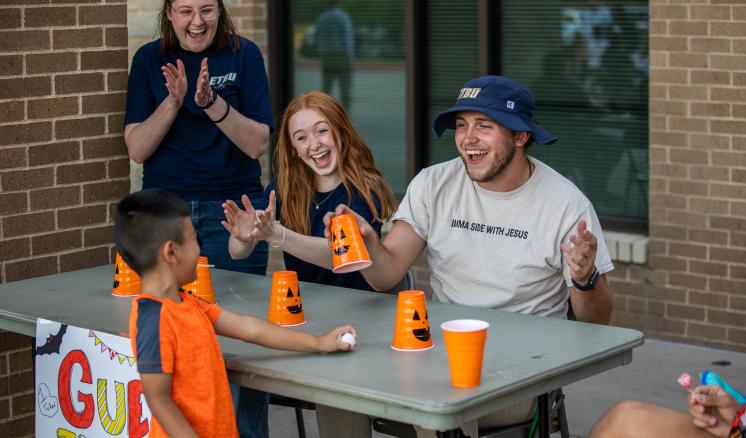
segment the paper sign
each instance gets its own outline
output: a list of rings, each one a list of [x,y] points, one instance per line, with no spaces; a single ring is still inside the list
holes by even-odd
[[[35,360],[36,370],[36,414],[35,418],[36,436],[64,438],[105,437],[109,436],[137,438],[146,437],[149,431],[150,413],[145,401],[129,339],[46,320],[39,319],[37,323]]]

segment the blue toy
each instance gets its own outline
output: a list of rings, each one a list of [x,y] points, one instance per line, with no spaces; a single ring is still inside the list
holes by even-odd
[[[746,403],[746,397],[740,393],[723,380],[719,375],[714,372],[709,370],[705,370],[700,374],[701,380],[701,385],[715,385],[719,386],[728,393],[741,405]]]

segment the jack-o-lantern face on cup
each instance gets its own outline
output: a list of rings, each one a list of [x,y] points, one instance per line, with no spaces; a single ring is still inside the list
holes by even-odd
[[[141,294],[141,280],[137,273],[128,266],[117,251],[115,259],[115,269],[112,290],[112,295],[117,296],[131,296]]]
[[[369,256],[361,235],[354,214],[344,214],[331,217],[330,227],[332,248],[333,272],[338,273],[346,273],[355,271],[369,267],[372,263]]]
[[[344,229],[340,227],[337,233],[333,233],[332,239],[333,245],[333,251],[334,255],[340,257],[347,253],[349,249],[350,245],[347,244],[347,237],[344,231]]]
[[[293,292],[292,287],[288,287],[286,297],[288,301],[287,310],[292,314],[298,314],[302,312],[302,306],[300,297],[300,293],[299,289],[296,293]]]
[[[299,325],[305,323],[305,319],[302,305],[297,273],[293,271],[278,271],[273,273],[272,278],[272,286],[268,314],[268,318],[270,321],[280,325],[287,326]]]
[[[396,350],[410,351],[417,350],[425,350],[433,347],[429,324],[424,292],[417,290],[410,290],[406,291],[401,291],[398,296],[396,318],[392,344],[392,348]]]
[[[423,342],[428,342],[430,339],[430,331],[428,319],[426,311],[424,318],[421,318],[418,311],[415,309],[412,321],[412,332],[415,338]],[[414,328],[418,325],[422,326],[419,328]]]

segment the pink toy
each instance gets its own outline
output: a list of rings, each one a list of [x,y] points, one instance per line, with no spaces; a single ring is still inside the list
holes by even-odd
[[[688,373],[684,372],[679,377],[677,381],[683,388],[691,392],[691,388],[692,382],[691,377]]]

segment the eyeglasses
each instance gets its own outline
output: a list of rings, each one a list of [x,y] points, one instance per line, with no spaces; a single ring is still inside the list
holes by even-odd
[[[196,13],[200,13],[199,14],[202,20],[207,21],[213,21],[218,17],[219,13],[219,7],[206,7],[198,10],[194,10],[190,8],[182,8],[176,9],[172,8],[178,18],[184,22],[188,22],[192,21]]]
[[[307,132],[297,132],[293,137],[294,142],[304,145],[308,144],[312,140],[310,139],[317,140],[323,137],[329,133],[329,128],[325,126],[318,126],[310,135],[310,136],[305,133]]]

